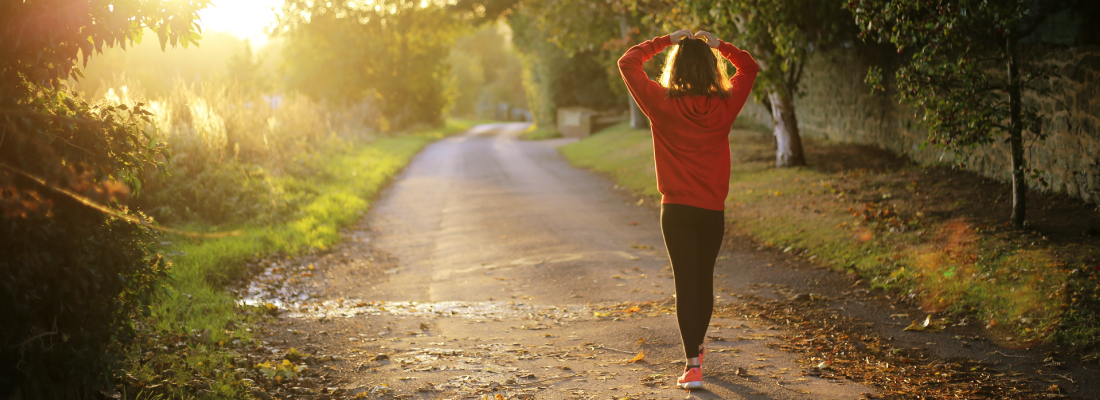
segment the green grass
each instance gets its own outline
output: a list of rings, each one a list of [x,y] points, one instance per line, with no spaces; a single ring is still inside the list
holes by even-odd
[[[533,124],[519,136],[519,140],[543,140],[559,138],[563,137],[561,133],[555,129],[545,128],[540,128]]]
[[[657,190],[653,158],[652,141],[648,131],[631,129],[628,123],[623,123],[611,127],[581,141],[561,147],[560,152],[574,165],[594,170],[609,175],[621,185],[641,195],[651,198],[660,198],[660,194]]]
[[[261,314],[245,310],[225,288],[226,283],[247,276],[245,262],[277,253],[290,256],[314,249],[324,249],[340,241],[339,228],[357,221],[368,209],[375,195],[425,145],[449,134],[461,131],[473,125],[472,121],[448,121],[445,127],[396,136],[382,137],[368,143],[340,142],[327,146],[323,157],[317,157],[315,179],[280,177],[285,196],[305,196],[309,198],[290,221],[272,225],[242,227],[239,235],[214,239],[171,238],[165,250],[173,260],[171,273],[157,302],[152,305],[152,315],[141,322],[151,329],[145,329],[149,334],[139,345],[128,351],[127,373],[145,386],[166,379],[167,384],[159,388],[174,397],[187,395],[185,383],[197,376],[213,380],[208,398],[244,398],[246,390],[233,370],[239,367],[251,367],[233,362],[242,355],[233,350],[252,342],[252,334],[245,328]],[[176,370],[175,378],[165,379],[165,370]],[[171,344],[180,341],[188,345],[178,349]],[[206,330],[210,331],[208,338],[196,339]],[[161,350],[165,342],[170,350]]]
[[[928,180],[925,168],[911,165],[875,171],[859,168],[774,168],[774,144],[769,134],[757,130],[736,129],[731,137],[732,166],[730,194],[726,204],[726,219],[738,230],[765,245],[854,275],[870,285],[910,299],[937,317],[969,318],[969,324],[994,327],[990,334],[1008,346],[1047,340],[1078,346],[1099,342],[1096,313],[1073,302],[1087,303],[1089,293],[1100,292],[1100,283],[1069,280],[1069,270],[1085,269],[1072,246],[1035,246],[1033,235],[970,219],[964,209],[973,205],[953,201],[966,189]],[[646,198],[658,198],[649,130],[632,130],[623,123],[559,150],[572,164],[610,175],[619,184]],[[817,153],[820,163],[850,156],[852,147],[807,139],[806,148]]]

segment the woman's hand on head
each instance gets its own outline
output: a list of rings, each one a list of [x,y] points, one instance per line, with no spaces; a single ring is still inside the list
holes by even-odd
[[[705,39],[708,45],[713,48],[717,48],[720,44],[720,40],[712,34],[708,32],[700,30],[694,34],[693,38],[700,38]]]
[[[669,34],[672,44],[677,44],[684,38],[688,38],[692,37],[692,32],[687,29],[682,29]]]

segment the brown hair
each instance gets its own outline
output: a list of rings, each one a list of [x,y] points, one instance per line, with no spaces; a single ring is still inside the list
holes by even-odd
[[[725,97],[730,96],[731,85],[728,76],[724,60],[718,57],[718,52],[701,39],[683,38],[678,45],[674,46],[667,57],[660,80],[661,85],[667,88],[667,94],[669,98],[698,95],[713,97]]]

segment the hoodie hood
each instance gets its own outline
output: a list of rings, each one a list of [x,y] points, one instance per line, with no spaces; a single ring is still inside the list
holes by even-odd
[[[722,126],[731,115],[724,111],[729,107],[728,102],[728,98],[719,98],[704,96],[685,96],[672,100],[678,110],[679,117],[684,120],[680,122],[686,127],[707,130]]]

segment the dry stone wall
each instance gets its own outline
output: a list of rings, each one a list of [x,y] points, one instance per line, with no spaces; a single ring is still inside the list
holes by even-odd
[[[886,48],[873,45],[857,45],[816,54],[807,64],[800,95],[795,101],[797,117],[802,135],[834,141],[874,145],[905,155],[922,164],[957,163],[956,155],[942,148],[930,145],[924,146],[927,130],[920,124],[916,111],[897,103],[892,81],[884,83],[889,91],[872,93],[864,78],[870,65],[880,65],[886,77],[891,78],[899,56]],[[1049,188],[1030,182],[1035,189],[1050,190],[1100,204],[1100,46],[1064,47],[1033,45],[1025,50],[1028,55],[1055,70],[1059,75],[1039,84],[1052,90],[1052,96],[1043,98],[1030,94],[1024,101],[1038,105],[1045,120],[1043,128],[1049,137],[1043,141],[1030,140],[1027,155],[1031,167],[1044,171]],[[1007,143],[999,142],[977,149],[966,161],[967,168],[986,176],[1008,182],[1010,175],[1010,159]],[[742,113],[742,118],[749,118],[768,127],[772,126],[770,116],[765,106],[750,100]]]

